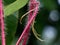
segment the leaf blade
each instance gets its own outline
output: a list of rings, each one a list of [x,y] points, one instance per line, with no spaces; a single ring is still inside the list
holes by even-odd
[[[11,4],[6,7],[5,7],[4,11],[4,15],[7,16],[8,16],[14,12],[20,9],[25,5],[26,5],[26,4],[28,0],[21,0],[23,1],[18,0],[16,1],[15,2]]]

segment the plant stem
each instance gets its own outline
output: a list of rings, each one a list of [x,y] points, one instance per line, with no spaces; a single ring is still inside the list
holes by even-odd
[[[1,33],[2,41],[2,45],[5,45],[5,38],[4,27],[4,19],[3,14],[4,16],[3,12],[4,14],[3,9],[3,7],[2,0],[0,0],[0,18],[1,26],[0,24],[1,28]]]
[[[25,44],[22,45],[26,45],[27,41],[26,39],[28,39],[28,36],[30,32],[30,27],[37,14],[38,12],[39,4],[40,3],[35,0],[30,0],[30,4],[31,2],[29,9],[30,7],[29,11],[30,10],[34,8],[36,9],[34,11],[29,13],[27,24],[25,28],[24,29],[24,30],[18,40],[16,44],[16,45],[20,45],[18,44],[20,43],[22,39],[24,39],[23,43]],[[32,6],[32,4],[33,4],[33,5]],[[25,37],[26,37],[26,38],[25,39]],[[25,41],[26,41],[26,42],[25,43]]]

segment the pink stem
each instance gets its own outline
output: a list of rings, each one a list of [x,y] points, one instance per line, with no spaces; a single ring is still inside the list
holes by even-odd
[[[22,45],[26,45],[27,44],[27,40],[28,40],[29,36],[28,34],[30,34],[28,33],[24,39],[24,41],[23,41]],[[29,31],[30,32],[30,31]]]
[[[34,2],[36,1],[31,0],[33,1],[30,0],[29,5],[29,10],[31,10],[35,8],[34,6],[36,4]],[[22,45],[26,45],[27,41],[29,37],[28,35],[30,32],[29,30],[27,35],[26,33],[27,36],[24,38],[24,43],[23,41]],[[28,16],[28,22],[30,20],[33,14],[33,12],[30,12]],[[29,25],[29,27],[30,27],[30,26]],[[30,31],[30,28],[29,29]]]
[[[2,40],[2,45],[5,45],[5,38],[4,27],[4,21],[3,17],[4,19],[3,14],[4,16],[3,11],[3,7],[2,0],[0,0],[0,13],[1,25],[0,24],[1,28],[1,32]]]
[[[25,36],[28,34],[27,32],[29,32],[30,28],[32,22],[36,16],[38,11],[39,5],[38,4],[40,3],[36,4],[34,8],[36,8],[32,15],[30,16],[26,26],[24,29],[24,30],[18,40],[16,44],[16,45],[20,45],[19,44],[24,36],[28,37],[29,36]],[[27,43],[25,42],[26,40],[26,38],[24,38],[25,41],[23,42]],[[30,17],[31,17],[31,18],[30,19]],[[26,33],[27,33],[27,34],[26,34]]]
[[[34,8],[34,4],[30,2],[34,2],[30,0],[29,5],[29,10],[32,10]],[[28,22],[33,14],[33,12],[30,12],[28,16]]]

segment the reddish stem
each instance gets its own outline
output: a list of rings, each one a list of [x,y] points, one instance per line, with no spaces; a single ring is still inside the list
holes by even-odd
[[[34,2],[35,1],[33,1],[30,0],[29,5],[29,11],[33,9],[34,7]],[[29,36],[27,35],[31,32],[27,30],[28,32],[29,33],[25,32],[27,33],[25,38],[24,39],[24,43],[23,41],[22,45],[26,45],[27,41]],[[28,16],[28,21],[29,21],[33,14],[33,12],[30,12]],[[30,27],[29,25],[29,29],[30,31]],[[32,4],[31,2],[32,2],[33,2]],[[28,23],[28,22],[27,21],[27,23]]]
[[[4,27],[4,21],[3,17],[4,19],[3,14],[4,16],[3,11],[3,7],[2,0],[0,0],[0,18],[1,26],[0,24],[1,28],[1,32],[2,40],[2,45],[5,45],[5,38]]]
[[[28,39],[28,35],[30,31],[30,26],[31,26],[32,22],[36,16],[38,11],[38,8],[39,8],[39,2],[37,2],[33,0],[31,2],[32,3],[30,6],[31,9],[30,10],[31,10],[32,8],[37,8],[34,11],[30,13],[28,17],[28,21],[27,21],[27,24],[26,27],[24,28],[24,30],[19,38],[17,42],[16,45],[19,45],[20,42],[21,42],[22,39],[24,39],[24,41],[23,41],[23,45],[26,45],[27,41],[26,39]],[[26,38],[25,38],[26,35]],[[34,4],[32,5],[32,4]],[[34,1],[34,2],[33,1]],[[25,42],[26,41],[26,42]]]
[[[27,41],[29,37],[29,35],[28,35],[29,33],[26,35],[26,37],[24,37],[24,41],[23,42],[22,45],[26,45],[27,44]],[[30,32],[30,31],[29,31]]]
[[[35,5],[37,2],[33,0],[32,1],[30,0],[29,5],[29,11],[35,8]],[[26,45],[27,41],[29,37],[28,35],[30,32],[29,30],[28,32],[29,33],[25,35],[27,35],[25,39],[24,37],[24,41],[22,45]],[[28,16],[28,22],[30,20],[34,12],[35,11],[31,12],[30,12]],[[30,30],[30,28],[28,29]],[[29,27],[30,27],[30,26],[29,25]]]

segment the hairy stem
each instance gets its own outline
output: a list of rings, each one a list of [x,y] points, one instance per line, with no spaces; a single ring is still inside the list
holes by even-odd
[[[34,11],[29,13],[28,18],[27,24],[25,28],[24,29],[24,30],[18,40],[16,44],[16,45],[20,45],[19,44],[23,38],[24,42],[23,40],[23,45],[26,45],[27,41],[26,39],[28,39],[28,35],[30,32],[30,27],[37,14],[38,12],[39,4],[40,3],[35,0],[30,0],[30,5],[29,3],[30,7],[29,6],[30,9],[29,10],[36,8],[35,9]],[[25,37],[26,37],[26,38],[25,39]],[[25,41],[26,41],[26,42],[25,43]]]
[[[3,11],[3,7],[2,0],[0,0],[0,18],[1,26],[0,24],[1,28],[1,33],[2,41],[2,45],[5,45],[5,37],[4,26],[4,21],[3,17],[4,19],[3,14],[4,16]]]

